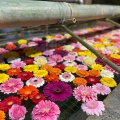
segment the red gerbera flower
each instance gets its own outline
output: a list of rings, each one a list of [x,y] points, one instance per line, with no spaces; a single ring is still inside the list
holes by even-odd
[[[23,61],[27,64],[33,64],[34,59],[30,58],[28,58]]]
[[[33,103],[37,104],[42,100],[46,100],[45,96],[43,94],[39,93],[35,95],[31,100]]]
[[[8,70],[7,73],[9,76],[15,76],[19,74],[21,72],[22,72],[20,68],[12,68]]]
[[[57,81],[59,81],[59,79],[57,75],[51,73],[51,74],[46,76],[45,79],[46,82]]]
[[[7,98],[5,98],[4,101],[3,99],[1,103],[0,101],[0,110],[4,110],[2,111],[6,112],[10,109],[13,104],[16,104],[21,105],[21,99],[19,97],[11,96]]]
[[[88,76],[87,78],[86,76],[87,83],[92,85],[93,84],[100,83],[100,81],[97,77],[93,76]]]
[[[58,64],[53,67],[58,68],[61,70],[64,70],[65,66],[64,64]]]
[[[21,80],[25,81],[29,79],[33,76],[32,72],[22,72],[18,74],[17,77],[20,78],[21,78]]]

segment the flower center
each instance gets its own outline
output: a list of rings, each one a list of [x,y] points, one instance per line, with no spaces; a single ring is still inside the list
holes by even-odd
[[[40,99],[42,97],[40,96],[36,96],[36,99]]]
[[[56,88],[53,90],[57,93],[60,93],[62,90],[60,88]]]
[[[11,106],[13,103],[13,101],[9,101],[8,104],[9,105]]]
[[[26,72],[24,75],[23,73],[23,76],[27,76]]]
[[[44,108],[43,109],[44,112],[49,112],[50,108],[46,107]]]
[[[37,80],[37,79],[33,81],[35,82],[39,81]]]
[[[65,73],[64,75],[63,73],[63,78],[70,78],[71,75],[67,73]]]
[[[90,78],[90,81],[96,81],[92,78]]]
[[[8,85],[10,86],[8,87],[11,87],[15,85],[12,83]]]
[[[88,108],[93,109],[97,107],[98,105],[98,103],[94,101],[91,102],[87,103],[86,104],[86,105]]]
[[[32,91],[26,91],[25,94],[27,94],[27,95],[32,93],[30,92]]]
[[[87,95],[89,93],[87,91],[83,91],[83,95]]]

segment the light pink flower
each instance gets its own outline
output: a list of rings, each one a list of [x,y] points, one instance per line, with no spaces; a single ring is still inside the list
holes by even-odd
[[[42,38],[35,37],[36,38],[33,38],[34,43],[35,42],[40,41],[42,41]]]
[[[27,64],[25,62],[16,60],[17,61],[14,61],[11,65],[12,68],[18,68],[23,67]]]
[[[56,34],[56,36],[55,34],[53,39],[56,41],[58,41],[64,39],[64,36],[60,34]]]
[[[0,48],[0,54],[2,54],[7,52],[9,51],[3,48]]]
[[[24,84],[23,83],[21,80],[22,79],[16,78],[9,78],[9,80],[0,85],[0,91],[5,93],[6,94],[15,93],[20,89],[22,88]]]
[[[92,89],[98,94],[106,95],[110,93],[111,91],[112,90],[108,87],[99,83],[97,83],[97,84],[92,86]]]
[[[67,61],[72,62],[75,60],[75,57],[71,55],[67,55],[69,56],[64,56],[63,59]]]
[[[48,58],[49,61],[60,62],[64,61],[62,60],[64,59],[60,56],[62,55],[56,55],[58,54],[54,55],[53,55]]]
[[[76,66],[78,64],[75,62],[70,61],[66,61],[62,63],[66,66]]]
[[[112,54],[112,52],[106,49],[102,49],[102,54],[104,54],[108,55]]]
[[[104,105],[102,101],[90,101],[86,103],[82,103],[81,107],[83,111],[87,113],[87,115],[98,115],[96,116],[102,115],[102,111],[104,111],[105,110]]]
[[[57,120],[58,116],[59,118],[60,110],[58,106],[56,106],[58,105],[53,102],[45,100],[47,101],[43,101],[43,100],[41,101],[33,108],[32,115],[32,120]]]
[[[54,66],[58,64],[54,61],[48,61],[47,64],[49,64],[47,65]]]
[[[83,45],[79,42],[75,43],[72,43],[71,45],[76,48],[79,48]]]
[[[47,50],[43,52],[43,55],[48,56],[53,55],[53,51],[51,50]]]
[[[9,110],[9,116],[11,120],[24,120],[26,112],[27,112],[25,107],[24,106],[16,105],[18,104],[13,104],[11,108]]]
[[[28,45],[28,46],[32,47],[30,46],[37,46],[39,44],[35,42],[29,42]]]
[[[21,44],[20,47],[21,48],[25,48],[29,46],[25,44]]]
[[[112,68],[108,65],[105,65],[104,69],[107,70],[108,70],[114,73],[119,73],[117,71]]]
[[[85,57],[86,56],[79,56],[75,59],[79,62],[82,62]]]
[[[80,85],[82,86],[78,86],[78,87],[74,89],[73,96],[78,100],[76,101],[80,101],[87,102],[93,100],[97,100],[97,94],[90,86],[86,86]]]
[[[85,65],[79,64],[75,66],[78,70],[88,70],[88,67]]]
[[[70,52],[69,51],[68,56],[73,56],[74,57],[78,56],[77,52]]]

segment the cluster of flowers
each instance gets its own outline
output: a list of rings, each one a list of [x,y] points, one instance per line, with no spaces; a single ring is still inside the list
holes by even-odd
[[[24,120],[27,112],[27,108],[22,103],[28,100],[35,105],[31,113],[32,120],[55,120],[59,117],[60,111],[59,106],[55,103],[58,101],[63,102],[71,96],[73,95],[78,102],[80,101],[82,102],[81,109],[89,115],[102,115],[102,113],[105,109],[103,102],[98,100],[98,95],[107,95],[111,92],[111,88],[117,86],[117,82],[115,81],[114,76],[117,72],[109,66],[104,63],[86,48],[78,42],[71,41],[72,37],[68,34],[63,35],[59,34],[52,36],[46,36],[46,41],[39,38],[33,38],[32,42],[24,39],[18,40],[18,44],[15,44],[9,41],[5,46],[5,48],[0,48],[0,72],[0,94],[5,96],[0,103],[0,120],[5,120],[5,114],[8,113],[11,120]],[[84,38],[85,41],[92,46],[99,52],[106,57],[119,66],[120,66],[120,33],[120,29],[118,29],[101,35],[97,35],[93,37]],[[41,49],[40,45],[44,43],[48,43],[53,40],[58,41],[65,39],[66,38],[70,41],[68,45],[57,46],[53,49],[45,50]],[[92,31],[101,30],[107,28],[103,26],[98,26],[100,27],[91,28],[75,31],[74,32],[78,35]],[[75,86],[72,90],[71,84]]]

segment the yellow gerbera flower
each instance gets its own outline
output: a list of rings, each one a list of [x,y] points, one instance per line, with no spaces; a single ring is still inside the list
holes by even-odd
[[[9,79],[9,75],[8,75],[4,73],[0,73],[0,83],[3,83]]]
[[[102,44],[94,44],[93,47],[98,48],[103,48],[106,47]]]
[[[19,45],[23,44],[27,44],[28,41],[25,39],[22,39],[18,40],[18,42]]]
[[[102,65],[98,64],[94,64],[90,66],[92,67],[91,68],[94,70],[100,70],[98,71],[103,70],[104,70],[104,67]]]
[[[23,67],[24,71],[30,72],[34,72],[34,71],[38,70],[39,67],[37,65],[31,64],[32,65],[27,65]]]
[[[77,72],[77,68],[73,66],[67,66],[67,68],[66,66],[64,70],[67,71],[65,72],[76,73]]]
[[[39,78],[44,77],[48,75],[48,71],[44,69],[40,69],[42,70],[38,70],[34,71],[34,76],[37,77],[41,77]]]
[[[100,81],[101,83],[109,87],[113,87],[117,86],[117,85],[116,81],[112,78],[103,77],[105,78],[101,78]]]
[[[0,64],[0,70],[5,71],[11,68],[9,64]]]
[[[92,54],[89,50],[85,50],[87,51],[78,52],[78,55],[83,56],[91,56]]]
[[[116,54],[111,54],[112,59],[113,58],[120,59],[120,55]]]

